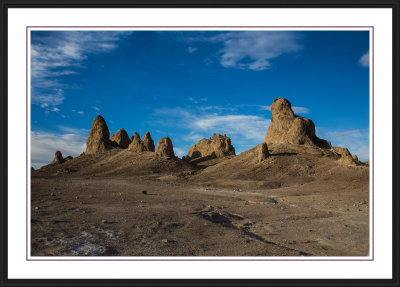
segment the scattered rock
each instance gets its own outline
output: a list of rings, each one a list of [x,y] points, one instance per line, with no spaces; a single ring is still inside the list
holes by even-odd
[[[264,141],[268,143],[287,143],[291,144],[314,145],[325,148],[330,148],[331,146],[330,142],[317,137],[315,133],[315,126],[312,120],[295,115],[291,107],[291,103],[286,99],[282,98],[276,98],[270,108],[272,114],[271,123],[269,127]]]
[[[63,157],[61,152],[60,151],[56,151],[55,154],[54,158],[52,162],[52,164],[60,164],[65,162],[65,159]]]
[[[141,194],[147,194],[147,191],[145,190],[140,191],[143,193]]]
[[[56,194],[54,193],[49,194],[52,196],[56,196]]]
[[[65,158],[65,162],[66,161],[73,159],[73,157],[69,155]]]
[[[154,142],[149,132],[146,132],[142,139],[143,150],[146,151],[154,152],[155,151],[155,147]]]
[[[174,157],[173,145],[172,142],[169,137],[164,137],[159,140],[157,144],[157,149],[156,151],[157,155],[161,156],[162,157]]]
[[[187,158],[192,159],[200,157],[211,157],[216,158],[223,157],[231,155],[235,155],[235,150],[231,143],[230,138],[225,135],[215,134],[214,132],[213,138],[208,139],[204,138],[199,141],[189,149],[188,153]]]
[[[116,134],[113,134],[110,139],[112,141],[118,146],[124,148],[128,148],[129,144],[130,146],[131,141],[127,133],[124,129],[121,129],[117,131]]]
[[[137,153],[145,151],[144,150],[144,148],[142,142],[140,138],[140,135],[136,132],[135,132],[133,137],[132,135],[132,140],[128,148],[128,150],[132,151]]]
[[[269,155],[268,146],[266,142],[265,142],[261,144],[260,144],[258,148],[258,161],[261,162],[266,159]]]
[[[93,121],[91,130],[87,139],[86,144],[86,150],[85,154],[95,154],[102,153],[112,148],[111,142],[109,139],[109,130],[107,124],[102,116],[98,115]]]

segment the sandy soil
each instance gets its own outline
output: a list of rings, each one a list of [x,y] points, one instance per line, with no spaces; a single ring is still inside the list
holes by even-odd
[[[275,188],[249,188],[243,183],[237,187],[222,187],[213,180],[209,183],[171,174],[158,174],[130,176],[99,177],[94,175],[43,175],[39,173],[32,176],[31,205],[31,256],[72,256],[76,255],[95,256],[99,255],[112,256],[367,256],[369,247],[369,188],[368,181],[356,179],[352,181],[334,181],[325,180],[306,182]],[[234,185],[230,180],[227,186]]]

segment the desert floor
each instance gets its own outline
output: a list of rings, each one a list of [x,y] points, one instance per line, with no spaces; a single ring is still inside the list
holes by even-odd
[[[234,256],[367,256],[369,248],[369,189],[368,182],[354,180],[333,182],[322,180],[275,188],[237,188],[216,186],[211,182],[193,182],[184,177],[152,174],[145,176],[125,176],[101,177],[80,175],[58,176],[33,175],[31,183],[31,256]]]

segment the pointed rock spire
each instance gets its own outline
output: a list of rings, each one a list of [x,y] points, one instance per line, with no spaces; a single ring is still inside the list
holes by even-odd
[[[90,132],[86,142],[86,150],[85,154],[96,154],[104,152],[111,148],[111,143],[109,137],[109,130],[107,124],[102,116],[99,115],[95,118],[94,118]]]

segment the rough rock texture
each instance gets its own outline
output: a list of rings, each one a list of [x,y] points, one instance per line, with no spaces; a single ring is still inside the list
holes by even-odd
[[[55,154],[54,158],[52,162],[52,164],[60,164],[65,162],[65,159],[63,157],[61,152],[60,151],[56,151]]]
[[[157,145],[156,154],[162,157],[175,157],[173,149],[173,145],[172,142],[169,137],[165,137],[163,138],[162,138],[158,141]]]
[[[140,135],[136,132],[135,132],[133,137],[132,135],[132,141],[129,146],[128,149],[134,152],[143,152],[144,150],[144,148],[142,142],[140,138]]]
[[[357,156],[358,155],[354,155],[352,156],[355,161],[358,162],[359,160]]]
[[[199,141],[189,149],[187,157],[191,159],[201,157],[223,157],[231,155],[235,155],[235,150],[231,143],[230,138],[225,135],[214,134],[212,139],[206,139],[204,138]]]
[[[284,143],[297,144],[314,145],[325,148],[330,148],[331,146],[329,142],[318,138],[315,134],[315,127],[312,120],[295,115],[288,100],[283,98],[276,98],[271,106],[272,117],[270,126],[269,127],[264,141],[268,143]]]
[[[149,132],[146,132],[142,139],[143,150],[146,151],[154,152],[155,151],[155,147],[154,142]]]
[[[260,144],[258,148],[258,161],[261,162],[266,159],[269,155],[268,147],[267,143],[263,142],[265,143]]]
[[[336,147],[332,147],[332,149],[339,157],[338,162],[344,165],[356,165],[359,163],[358,159],[356,160],[351,154],[347,148]]]
[[[102,116],[98,115],[93,121],[91,130],[87,139],[86,144],[86,150],[85,154],[96,154],[104,152],[112,147],[111,142],[109,139],[109,130],[107,124]]]
[[[121,129],[111,136],[110,140],[114,142],[119,146],[123,148],[128,148],[129,144],[130,146],[131,141],[127,133],[124,129]]]

